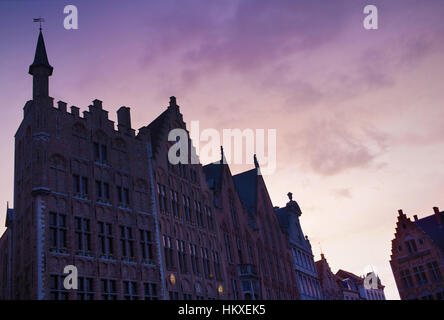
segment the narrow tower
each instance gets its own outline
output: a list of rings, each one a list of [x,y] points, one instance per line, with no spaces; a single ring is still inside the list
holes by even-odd
[[[53,67],[49,63],[47,55],[43,37],[42,30],[40,29],[39,35],[36,48],[35,55],[33,63],[29,66],[29,72],[33,77],[33,100],[44,98],[49,96],[49,76],[51,76],[53,71]]]

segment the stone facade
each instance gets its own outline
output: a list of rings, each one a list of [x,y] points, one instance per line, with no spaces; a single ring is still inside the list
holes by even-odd
[[[444,300],[444,225],[444,213],[435,206],[433,214],[420,219],[415,214],[413,221],[404,214],[402,210],[398,211],[398,220],[396,226],[395,236],[392,242],[390,263],[401,299],[404,300],[421,299],[426,300]]]

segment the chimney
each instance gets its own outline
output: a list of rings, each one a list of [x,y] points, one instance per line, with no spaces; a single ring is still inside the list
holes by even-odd
[[[325,257],[323,253],[321,253],[321,259],[324,260],[325,260]]]
[[[67,108],[67,103],[66,103],[62,101],[58,101],[57,103],[58,105],[58,109],[64,112],[66,112]]]
[[[94,99],[96,100],[93,100],[93,106],[97,108],[98,109],[102,109],[102,101],[98,99]]]
[[[131,129],[131,125],[130,108],[123,106],[122,107],[118,109],[117,113],[118,119],[118,124],[119,132],[121,128]]]
[[[434,212],[438,225],[442,225],[442,213],[441,215],[440,211],[438,207],[433,207]]]
[[[416,214],[413,216],[415,221],[419,220],[418,219],[418,216]]]

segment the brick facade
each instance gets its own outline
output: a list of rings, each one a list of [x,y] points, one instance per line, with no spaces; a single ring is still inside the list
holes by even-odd
[[[396,226],[395,238],[392,240],[391,257],[390,263],[399,293],[402,300],[412,300],[416,299],[429,300],[444,300],[444,218],[444,213],[435,206],[433,214],[419,220],[415,214],[413,221],[404,214],[402,210],[399,210],[398,219]]]

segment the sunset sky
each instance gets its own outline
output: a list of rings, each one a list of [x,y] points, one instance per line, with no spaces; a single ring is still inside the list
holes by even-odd
[[[31,20],[42,15],[46,20],[43,29],[49,60],[54,69],[50,82],[50,96],[86,110],[93,99],[101,99],[112,120],[116,120],[115,111],[121,106],[131,107],[133,128],[137,129],[147,124],[166,108],[170,95],[176,96],[186,122],[199,119],[201,128],[277,129],[277,171],[265,178],[274,205],[285,205],[289,190],[302,209],[302,226],[312,243],[315,259],[319,259],[320,244],[334,272],[341,268],[361,275],[368,265],[373,265],[386,286],[386,298],[399,299],[389,263],[391,246],[398,209],[402,208],[409,217],[415,214],[422,217],[433,213],[432,206],[444,207],[444,50],[444,1],[387,0],[383,1],[234,0],[214,1],[202,0],[94,1],[0,1],[0,131],[0,147],[4,156],[0,158],[0,234],[4,229],[6,202],[13,203],[13,171],[14,135],[22,118],[24,104],[32,96],[32,77],[26,72],[33,59],[39,26]],[[363,29],[363,8],[368,4],[377,5],[379,12],[379,29],[371,31]],[[63,7],[68,4],[76,5],[79,12],[79,30],[63,29]],[[244,168],[233,167],[234,174]]]

